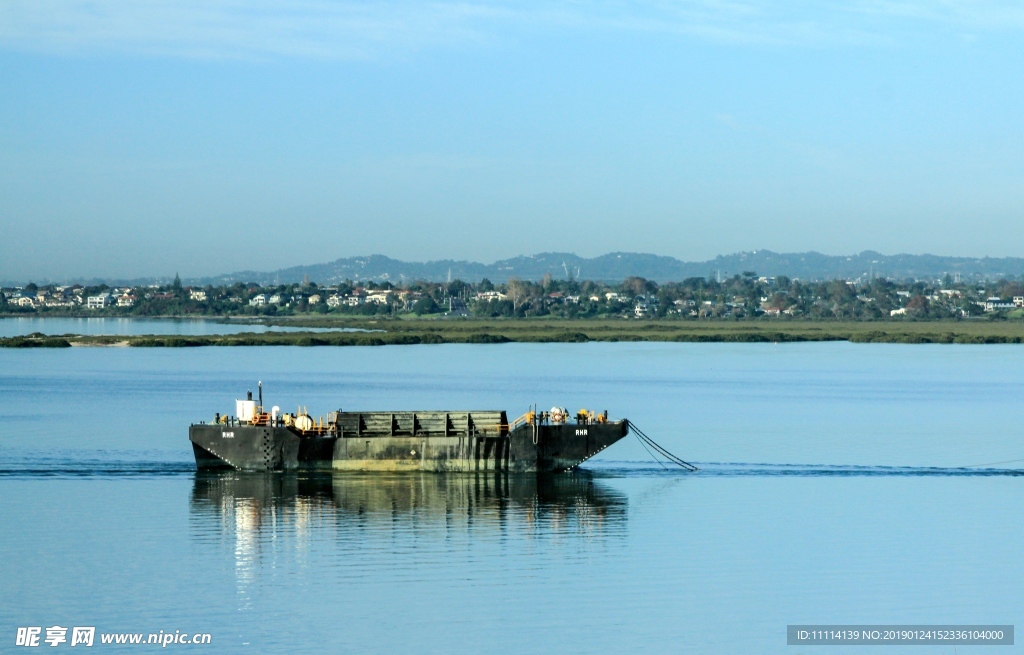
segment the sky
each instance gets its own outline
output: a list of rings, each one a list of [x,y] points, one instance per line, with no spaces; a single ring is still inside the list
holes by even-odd
[[[743,250],[914,253],[972,256],[1023,256],[1024,246],[1024,10],[1019,3],[990,0],[686,0],[360,2],[311,0],[3,0],[0,11],[0,279],[25,281],[99,277],[200,276],[243,270],[265,270],[377,253],[415,262],[448,258],[485,262],[554,250],[593,256],[615,251],[648,252],[696,261]]]

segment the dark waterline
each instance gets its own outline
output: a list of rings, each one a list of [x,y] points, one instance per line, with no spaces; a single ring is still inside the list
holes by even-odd
[[[57,317],[0,317],[0,337],[23,336],[37,332],[48,335],[91,335],[95,336],[168,335],[191,336],[251,333],[285,332],[366,331],[353,328],[299,328],[287,326],[267,325],[257,321],[246,322],[214,319],[205,319],[102,317],[84,318]]]
[[[696,463],[701,469],[697,471],[688,471],[667,463],[663,467],[654,462],[620,461],[605,461],[599,464],[586,465],[562,477],[583,476],[596,480],[659,478],[720,477],[742,476],[759,477],[793,476],[802,477],[920,477],[924,476],[955,477],[1024,476],[1024,460],[1020,460],[1021,468],[973,467],[944,468],[940,467],[916,467],[797,465],[734,463]],[[41,459],[24,458],[6,466],[0,463],[0,478],[67,477],[127,477],[140,478],[166,476],[186,476],[199,477],[217,475],[213,472],[197,471],[193,462],[88,461],[57,461]],[[320,476],[342,479],[363,474],[304,471],[267,473],[282,478]],[[450,478],[481,475],[468,473],[432,474],[427,477]],[[505,473],[499,477],[524,477]],[[404,473],[400,475],[420,476],[420,473]],[[238,472],[232,475],[258,475]]]

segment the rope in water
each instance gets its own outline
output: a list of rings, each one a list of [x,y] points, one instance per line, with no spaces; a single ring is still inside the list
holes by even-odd
[[[674,455],[655,442],[638,428],[631,422],[628,423],[629,428],[638,439],[648,452],[664,469],[664,465],[651,451],[652,448],[673,463],[688,471],[698,471],[699,468],[689,463]]]
[[[988,463],[967,465],[959,468],[966,468],[985,467],[1013,463],[1024,462],[1024,459],[1019,459],[1015,460],[1009,460],[998,462],[992,462]]]
[[[668,470],[664,463],[655,455],[643,440],[637,437],[641,444],[655,462],[656,461],[663,469]]]
[[[628,427],[638,439],[643,447],[662,468],[667,468],[656,455],[652,452],[652,448],[667,459],[688,471],[697,471],[701,469],[677,457],[655,442],[632,423],[628,422]],[[1015,460],[1009,460],[979,464],[966,465],[958,468],[966,468],[985,467],[1013,463],[1024,462],[1024,458]]]

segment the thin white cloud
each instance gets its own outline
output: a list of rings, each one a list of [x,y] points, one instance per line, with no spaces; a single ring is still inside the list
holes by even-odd
[[[1024,6],[999,0],[852,0],[848,2],[793,0],[558,0],[534,3],[499,0],[357,2],[350,0],[5,0],[0,3],[0,46],[13,49],[58,52],[116,51],[198,57],[260,57],[287,56],[353,59],[409,53],[429,48],[470,45],[511,38],[524,31],[558,29],[672,33],[711,41],[805,45],[866,44],[898,41],[904,34],[934,29],[979,32],[1024,29]]]
[[[247,2],[236,0],[6,0],[0,4],[0,43],[20,49],[55,51],[108,50],[205,57],[245,57],[279,55],[352,59],[369,57],[391,50],[412,50],[451,43],[466,43],[488,38],[476,25],[496,19],[496,9],[484,4],[431,4],[401,3],[255,0]]]

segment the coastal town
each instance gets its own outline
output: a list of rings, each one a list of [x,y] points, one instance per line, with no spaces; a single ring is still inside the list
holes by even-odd
[[[394,316],[402,315],[493,318],[525,318],[534,317],[704,320],[708,319],[927,320],[1024,318],[1024,282],[1011,278],[979,283],[961,283],[953,278],[931,281],[895,281],[882,278],[855,281],[839,280],[807,282],[782,276],[768,277],[748,272],[725,279],[697,278],[662,284],[634,276],[617,283],[545,277],[537,282],[512,278],[503,283],[454,281],[442,283],[422,281],[399,285],[386,281],[351,281],[324,287],[307,278],[300,283],[265,286],[241,283],[228,286],[185,285],[177,277],[171,283],[130,286],[31,284],[0,289],[0,312],[8,315],[203,316],[246,316],[259,317],[315,315]]]

